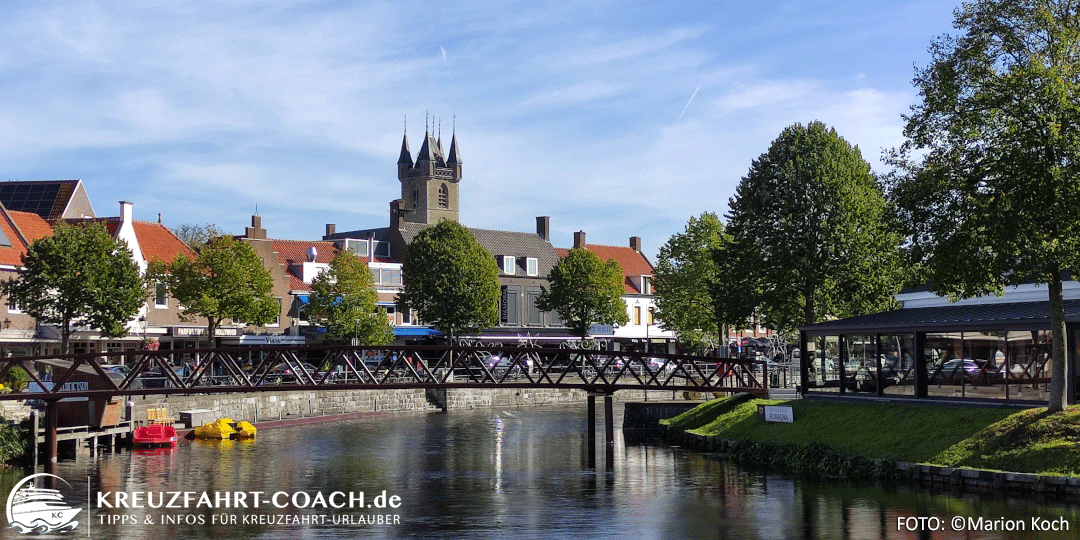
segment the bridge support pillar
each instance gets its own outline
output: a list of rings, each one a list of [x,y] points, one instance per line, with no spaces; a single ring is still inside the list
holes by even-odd
[[[58,409],[56,401],[45,401],[45,438],[44,459],[45,471],[50,474],[54,473],[57,460],[58,443],[57,442],[58,416]]]
[[[614,470],[614,451],[615,447],[614,432],[613,395],[609,394],[604,396],[605,402],[605,420],[606,468],[610,471]]]
[[[588,468],[596,468],[596,447],[595,418],[595,395],[590,393],[587,397],[587,444]]]

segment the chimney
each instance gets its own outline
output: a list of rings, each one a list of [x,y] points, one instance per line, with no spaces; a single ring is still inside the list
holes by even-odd
[[[636,236],[632,236],[634,237],[630,237],[629,242],[630,247],[636,252],[641,253],[641,238]]]
[[[126,201],[119,201],[121,206],[120,223],[132,223],[132,213],[133,203]]]
[[[326,224],[325,234],[324,239],[329,239],[329,237],[336,233],[336,225],[334,224]]]
[[[405,208],[405,201],[402,199],[398,199],[390,202],[390,228],[395,229],[400,229],[403,219]]]
[[[536,219],[536,234],[543,240],[550,241],[550,216],[538,216]]]
[[[574,232],[574,243],[573,248],[584,248],[586,241],[586,233],[582,231]]]
[[[266,230],[261,227],[261,216],[257,215],[252,215],[251,223],[252,223],[251,227],[247,227],[245,231],[245,237],[249,239],[259,239],[266,240]]]

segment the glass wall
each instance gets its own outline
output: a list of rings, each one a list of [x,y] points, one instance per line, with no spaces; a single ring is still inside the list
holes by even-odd
[[[1046,400],[1049,376],[1050,331],[964,331],[966,332],[927,333],[925,353],[928,382],[928,396],[933,397],[951,397],[1026,400]]]
[[[839,392],[839,379],[840,345],[839,336],[816,336],[812,342],[811,361],[807,367],[808,371],[808,388],[820,391]]]
[[[884,334],[879,336],[881,343],[881,375],[883,394],[888,395],[898,395],[915,396],[915,353],[914,334]]]
[[[878,368],[880,364],[877,337],[873,335],[858,335],[856,336],[845,336],[845,343],[847,350],[843,375],[845,392],[853,392],[878,393]]]

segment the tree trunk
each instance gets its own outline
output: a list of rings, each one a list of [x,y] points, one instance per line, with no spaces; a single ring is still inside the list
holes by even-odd
[[[207,348],[213,348],[214,344],[213,343],[214,335],[216,328],[220,323],[220,319],[213,317],[207,317],[208,324],[207,329]]]
[[[1052,371],[1049,396],[1048,411],[1052,413],[1063,411],[1067,404],[1067,397],[1065,391],[1067,378],[1070,371],[1067,364],[1066,329],[1063,304],[1063,296],[1061,272],[1057,265],[1053,265],[1050,270],[1051,278],[1048,288],[1052,343]]]
[[[69,349],[70,343],[70,336],[71,332],[70,327],[70,318],[65,317],[62,324],[61,334],[62,348],[61,350],[62,354],[70,354],[71,350]]]

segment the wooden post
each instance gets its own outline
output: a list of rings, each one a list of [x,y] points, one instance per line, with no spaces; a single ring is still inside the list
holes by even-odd
[[[595,445],[596,441],[595,424],[595,396],[590,393],[587,397],[587,445],[588,467],[595,468],[596,464]]]
[[[31,446],[30,450],[31,454],[31,466],[36,469],[39,461],[39,440],[40,420],[38,410],[33,410],[30,417],[31,437]]]

